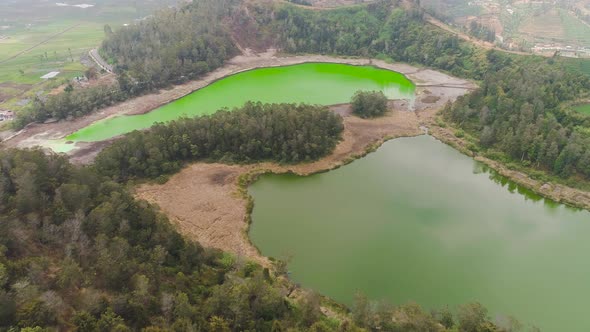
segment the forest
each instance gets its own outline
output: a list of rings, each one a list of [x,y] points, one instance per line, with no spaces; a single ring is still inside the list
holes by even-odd
[[[468,332],[513,330],[494,326],[485,308],[477,304],[462,306],[455,315],[447,310],[427,312],[415,305],[395,306],[371,303],[360,295],[349,313],[344,308],[340,319],[327,317],[320,312],[321,297],[307,292],[291,298],[293,286],[280,271],[270,271],[184,239],[161,214],[147,203],[135,200],[126,187],[127,181],[138,178],[156,178],[178,171],[185,163],[198,160],[243,163],[267,160],[286,163],[314,160],[333,151],[343,130],[341,119],[321,106],[248,103],[243,108],[194,119],[183,119],[126,135],[99,154],[93,167],[72,166],[65,157],[34,150],[2,150],[0,154],[0,330],[50,331],[55,329],[85,331],[457,331]],[[166,9],[138,24],[114,31],[107,27],[102,53],[116,66],[118,85],[70,91],[36,102],[16,124],[80,116],[129,97],[194,78],[220,66],[239,51],[230,33],[236,20],[249,27],[260,40],[271,41],[288,53],[310,53],[370,57],[422,65],[481,82],[481,88],[444,109],[444,119],[478,139],[474,150],[505,161],[514,162],[566,178],[589,180],[590,176],[590,124],[588,117],[572,112],[566,103],[586,96],[590,87],[589,78],[566,69],[560,59],[518,56],[480,49],[425,23],[421,9],[403,7],[396,1],[386,0],[365,6],[318,12],[286,5],[250,5],[250,17],[236,7],[239,1],[200,0],[179,9]]]
[[[569,180],[568,184],[580,186],[579,179],[590,180],[590,152],[588,148],[590,135],[590,117],[575,112],[568,106],[571,102],[588,96],[590,89],[590,78],[577,71],[572,70],[563,59],[515,55],[493,50],[482,50],[447,33],[428,25],[422,20],[423,12],[417,9],[407,9],[397,8],[394,1],[382,1],[360,8],[350,8],[322,13],[291,7],[283,7],[278,10],[274,29],[280,34],[280,42],[284,48],[292,52],[299,52],[372,57],[423,65],[450,72],[454,75],[479,81],[482,88],[446,107],[445,118],[461,129],[479,138],[476,149],[486,151],[489,157],[547,172]]]
[[[284,269],[269,269],[200,245],[181,236],[166,218],[146,202],[134,199],[125,186],[99,174],[94,167],[72,166],[66,157],[37,150],[2,150],[0,158],[0,330],[31,332],[65,330],[92,332],[129,331],[208,331],[215,332],[238,331],[311,331],[315,332],[344,331],[503,331],[492,323],[486,309],[477,303],[461,306],[455,315],[446,309],[428,312],[413,304],[396,307],[385,303],[375,304],[359,294],[350,313],[343,307],[337,317],[325,317],[320,308],[326,301],[315,293],[299,289],[286,278]]]
[[[525,69],[514,66],[506,66],[491,74],[483,81],[481,89],[445,108],[443,116],[479,139],[479,146],[492,157],[517,161],[524,166],[530,166],[548,171],[563,178],[574,176],[590,180],[590,118],[576,113],[561,105],[562,101],[577,99],[590,89],[590,83],[588,79],[542,63],[538,63]],[[499,156],[494,152],[499,152],[505,154]]]
[[[239,162],[244,163],[259,161],[274,161],[282,163],[293,163],[315,160],[330,153],[339,141],[343,126],[341,118],[326,108],[318,106],[289,104],[266,104],[250,102],[242,107],[231,111],[221,110],[212,115],[193,118],[186,118],[164,124],[157,124],[148,131],[135,131],[103,150],[96,159],[95,166],[99,173],[110,177],[118,181],[125,181],[131,178],[153,178],[178,171],[186,161],[211,160],[229,163]]]
[[[118,29],[115,34],[109,26],[105,27],[106,38],[102,44],[101,51],[115,66],[115,71],[120,74],[119,81],[121,89],[127,94],[136,95],[172,84],[186,82],[223,65],[225,60],[239,54],[226,24],[222,24],[224,18],[231,16],[237,0],[221,0],[219,1],[195,1],[180,9],[173,8],[163,9],[150,18],[143,20],[138,24]]]

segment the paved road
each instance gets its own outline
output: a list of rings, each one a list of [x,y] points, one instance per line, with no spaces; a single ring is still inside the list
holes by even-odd
[[[98,65],[100,67],[106,71],[110,73],[113,73],[113,67],[104,60],[100,55],[97,49],[92,49],[89,53],[89,55]]]

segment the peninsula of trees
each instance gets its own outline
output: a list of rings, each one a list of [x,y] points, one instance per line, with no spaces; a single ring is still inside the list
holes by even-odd
[[[343,129],[342,119],[325,107],[290,104],[266,104],[249,102],[241,108],[230,111],[221,110],[209,116],[182,119],[165,124],[157,124],[148,131],[134,131],[101,152],[95,162],[95,167],[100,173],[119,181],[124,181],[134,177],[146,177],[153,178],[178,171],[185,161],[212,160],[231,163],[236,162],[274,161],[282,163],[294,163],[314,160],[326,155],[332,151],[340,139],[340,135]]]

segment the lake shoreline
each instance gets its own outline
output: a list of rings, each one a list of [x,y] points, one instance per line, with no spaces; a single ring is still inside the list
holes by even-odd
[[[274,49],[263,53],[236,56],[228,61],[223,67],[219,68],[199,79],[131,99],[103,109],[88,115],[68,121],[61,121],[54,123],[41,124],[35,123],[29,125],[17,135],[1,143],[6,147],[27,148],[38,146],[47,146],[46,141],[61,139],[83,128],[99,121],[118,116],[129,115],[136,115],[148,113],[205,87],[221,79],[240,73],[261,68],[287,66],[308,63],[332,63],[359,66],[371,66],[400,73],[415,84],[416,88],[424,87],[436,93],[440,89],[472,90],[478,88],[473,82],[453,77],[431,69],[417,67],[402,63],[390,63],[380,60],[364,58],[349,58],[318,55],[278,55]],[[76,144],[76,148],[68,153],[72,162],[79,164],[86,164],[91,163],[100,150],[106,146],[103,140],[99,142],[81,143]]]
[[[409,77],[416,85],[416,96],[413,104],[404,100],[389,100],[389,111],[385,116],[372,119],[362,119],[352,115],[349,104],[332,105],[328,108],[342,116],[345,129],[341,141],[330,155],[314,162],[292,165],[279,165],[275,163],[260,163],[249,165],[231,165],[199,162],[191,164],[172,176],[165,184],[144,184],[135,188],[135,196],[158,206],[170,219],[183,235],[198,241],[204,246],[220,249],[238,256],[253,260],[265,266],[272,266],[271,261],[262,255],[251,242],[248,236],[252,208],[254,203],[248,192],[248,185],[259,176],[267,173],[309,175],[332,170],[353,162],[374,151],[387,141],[395,138],[417,136],[425,133],[423,128],[428,125],[447,102],[451,102],[475,88],[474,84],[468,81],[454,78],[442,73],[429,70],[416,69],[413,77]],[[424,72],[431,80],[424,79]]]
[[[506,164],[479,155],[468,149],[469,142],[464,138],[460,138],[454,135],[456,129],[450,123],[444,122],[445,127],[441,127],[438,123],[432,122],[430,126],[430,134],[437,139],[479,162],[484,164],[492,169],[502,176],[531,191],[545,198],[561,204],[576,208],[590,210],[590,193],[586,191],[561,184],[553,182],[540,181],[532,178],[530,175],[523,171],[509,168]]]

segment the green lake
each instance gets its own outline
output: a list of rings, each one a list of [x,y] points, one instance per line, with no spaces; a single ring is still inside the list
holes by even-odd
[[[357,90],[381,90],[391,99],[412,99],[414,94],[414,85],[404,76],[398,73],[369,66],[357,66],[329,63],[306,63],[297,65],[256,69],[239,73],[220,80],[177,100],[146,114],[130,116],[121,116],[100,121],[69,135],[61,143],[68,141],[77,142],[90,142],[103,140],[136,130],[147,128],[158,122],[166,122],[185,116],[191,117],[210,114],[222,108],[232,108],[240,106],[249,101],[258,101],[270,103],[299,102],[328,105],[348,102]],[[56,150],[70,150],[73,144],[62,144],[58,143],[49,146]]]
[[[590,291],[590,213],[569,208],[541,198],[490,171],[483,165],[429,136],[391,140],[373,153],[337,170],[305,177],[290,175],[264,175],[249,188],[255,202],[250,238],[264,255],[280,258],[290,257],[289,270],[294,281],[347,304],[352,304],[355,293],[359,291],[376,300],[384,299],[397,304],[415,302],[428,309],[463,304],[476,301],[485,305],[493,318],[515,316],[523,323],[536,325],[544,331],[590,331],[589,307]]]

